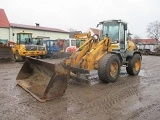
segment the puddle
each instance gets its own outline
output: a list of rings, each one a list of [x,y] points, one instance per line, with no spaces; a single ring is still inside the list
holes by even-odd
[[[138,76],[144,76],[144,70],[140,70],[140,72],[139,72]]]
[[[91,80],[89,84],[92,86],[93,85],[100,83],[100,82],[99,78],[96,78],[96,80]]]
[[[122,77],[124,77],[128,75],[126,72],[127,71],[121,71],[119,76]]]

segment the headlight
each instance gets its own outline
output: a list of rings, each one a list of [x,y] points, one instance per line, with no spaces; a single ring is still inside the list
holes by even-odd
[[[23,44],[22,46],[21,44],[20,49],[26,49],[26,48]]]

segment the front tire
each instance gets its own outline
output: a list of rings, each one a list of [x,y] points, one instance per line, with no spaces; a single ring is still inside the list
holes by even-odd
[[[101,59],[99,62],[98,71],[98,75],[101,81],[105,83],[114,82],[118,79],[120,72],[120,61],[119,57],[115,54],[105,54]]]
[[[15,55],[14,53],[14,58],[16,62],[22,62],[23,61],[23,57],[20,55],[18,51],[16,51]]]
[[[140,71],[141,67],[141,56],[139,54],[135,54],[133,57],[128,59],[128,66],[126,68],[127,73],[130,75],[138,75]]]

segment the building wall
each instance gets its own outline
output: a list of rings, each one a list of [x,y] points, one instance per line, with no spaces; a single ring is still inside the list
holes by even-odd
[[[87,32],[91,31],[89,32],[91,32],[91,36],[95,35],[94,34],[94,33],[90,28]]]
[[[10,28],[10,39],[11,41],[16,42],[17,37],[16,33],[22,32],[22,31],[26,32],[30,32],[34,34],[31,36],[35,37],[39,36],[48,37],[51,39],[56,39],[60,38],[61,39],[65,39],[69,38],[69,33],[62,33],[58,32],[46,31],[34,30],[28,29],[14,28]],[[13,35],[14,32],[14,37]]]
[[[9,41],[9,28],[0,28],[0,39],[8,39]]]

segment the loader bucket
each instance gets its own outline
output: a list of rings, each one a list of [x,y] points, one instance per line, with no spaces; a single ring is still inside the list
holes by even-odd
[[[42,102],[46,102],[44,101],[49,100],[61,97],[63,95],[67,88],[68,83],[67,80],[67,75],[63,67],[59,64],[55,64],[44,62],[44,61],[29,57],[26,57],[25,62],[22,67],[16,79],[18,85],[19,85],[23,88],[39,101]]]
[[[9,61],[13,60],[13,55],[11,47],[5,46],[0,46],[0,61],[3,62]]]

